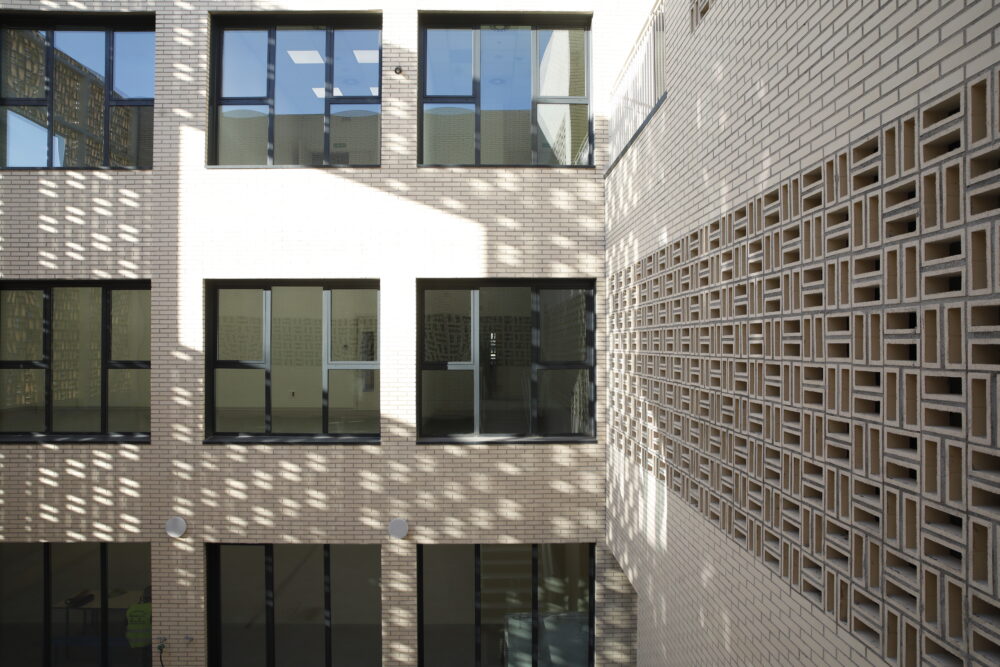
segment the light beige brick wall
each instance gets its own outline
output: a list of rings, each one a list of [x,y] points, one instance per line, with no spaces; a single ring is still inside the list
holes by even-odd
[[[639,593],[639,664],[688,664],[918,662],[994,664],[1000,643],[996,540],[1000,507],[997,388],[1000,367],[998,278],[1000,58],[1000,8],[993,2],[797,3],[718,0],[692,30],[688,3],[667,3],[667,99],[607,179],[609,363],[609,542]]]
[[[424,277],[588,277],[598,279],[597,310],[604,321],[604,120],[597,119],[597,169],[420,169],[416,168],[417,16],[414,2],[383,1],[383,73],[382,167],[377,169],[206,169],[210,11],[373,10],[364,2],[181,0],[177,2],[4,0],[0,9],[79,11],[155,10],[158,37],[154,170],[150,172],[26,171],[0,173],[0,271],[4,278],[147,278],[153,280],[152,445],[0,445],[0,534],[5,541],[139,540],[153,543],[154,636],[167,636],[167,665],[205,664],[204,542],[366,542],[383,544],[383,652],[385,665],[416,664],[416,544],[434,542],[598,542],[600,555],[598,624],[600,664],[630,664],[629,587],[605,547],[605,439],[603,394],[598,402],[598,443],[577,445],[421,446],[415,445],[416,279]],[[381,282],[381,444],[362,446],[205,446],[204,439],[204,280],[221,278],[378,278]],[[503,10],[592,11],[595,31],[622,24],[629,13],[565,0],[537,3],[504,3]],[[623,48],[620,41],[595,37],[595,90],[605,91],[611,70],[600,54]],[[182,540],[165,537],[162,523],[172,514],[186,517],[190,530]],[[388,539],[386,522],[397,515],[410,519],[411,535],[403,542]],[[427,2],[422,8],[468,10],[463,2]],[[597,337],[598,358],[606,356],[603,329]]]

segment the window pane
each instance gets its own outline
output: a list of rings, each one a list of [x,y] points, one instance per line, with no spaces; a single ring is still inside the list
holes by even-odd
[[[424,359],[428,362],[454,362],[471,361],[471,290],[426,290],[424,294]]]
[[[218,113],[218,149],[217,161],[219,165],[266,165],[268,149],[268,107],[261,105],[220,105]]]
[[[275,545],[273,549],[274,559],[274,612],[275,634],[275,667],[325,667],[326,646],[325,642],[324,545]]]
[[[473,393],[473,371],[448,371],[426,370],[421,372],[421,425],[420,432],[422,436],[440,436],[469,434],[474,432]]]
[[[96,543],[54,543],[50,545],[51,565],[51,613],[52,617],[51,630],[52,664],[61,667],[91,667],[100,663],[100,625],[101,610],[100,587],[100,545]]]
[[[589,646],[590,576],[590,565],[589,544],[551,544],[538,546],[539,663],[556,667],[574,667],[588,664]]]
[[[43,352],[42,345],[43,304],[44,296],[42,290],[2,290],[0,294],[0,360],[6,361],[13,360],[25,361],[34,360],[41,360]]]
[[[438,667],[466,667],[475,664],[475,547],[471,545],[423,545],[422,550],[422,594],[420,602],[422,606],[422,642],[423,664]]]
[[[480,33],[482,46],[481,67],[481,164],[531,165],[531,111],[532,89],[531,60],[531,30],[527,28],[509,28],[499,29],[483,28]]]
[[[114,72],[113,89],[116,96],[124,98],[154,98],[155,50],[155,33],[150,30],[140,32],[114,32]]]
[[[263,361],[263,289],[219,289],[218,294],[218,346],[217,359],[222,360]]]
[[[331,104],[330,109],[330,163],[336,165],[378,165],[380,161],[380,105],[353,105]]]
[[[272,433],[322,433],[322,375],[323,371],[322,312],[322,287],[273,287],[272,292],[271,357],[271,390]]]
[[[379,96],[380,30],[335,30],[334,35],[334,49],[333,96]]]
[[[148,361],[150,357],[150,337],[151,325],[150,302],[150,291],[146,289],[136,289],[132,290],[113,290],[111,302],[111,359],[117,361]]]
[[[539,135],[538,164],[557,165],[586,165],[590,163],[589,106],[584,104],[538,104],[537,109]]]
[[[321,165],[324,161],[324,131],[326,39],[325,30],[277,30],[276,34],[274,164]]]
[[[381,665],[380,545],[331,545],[331,591],[333,664],[357,667],[377,667]]]
[[[554,290],[542,289],[540,293],[540,359],[544,362],[582,362],[587,360],[587,343],[586,336],[587,314],[587,290],[576,289],[570,290]]]
[[[532,550],[530,545],[482,545],[480,549],[481,561],[481,635],[482,667],[532,667]]]
[[[484,288],[479,289],[480,319],[480,431],[484,433],[525,434],[530,430],[531,311],[531,289],[527,287]]]
[[[127,433],[135,432],[144,433],[150,432],[150,371],[146,369],[108,369],[108,428],[110,432]]]
[[[152,648],[152,600],[150,566],[150,545],[142,543],[111,543],[106,546],[108,563],[108,635],[109,663],[111,667],[149,667]]]
[[[331,360],[336,361],[373,361],[377,359],[378,345],[378,289],[333,289],[331,293]]]
[[[222,665],[246,667],[264,667],[266,663],[266,639],[267,629],[265,603],[264,547],[257,545],[220,545],[219,550],[219,606],[220,634],[218,638]]]
[[[0,97],[17,98],[45,98],[45,36],[40,30],[4,29],[0,34],[0,68]]]
[[[53,348],[52,373],[53,430],[57,432],[97,432],[101,430],[101,391],[102,289],[95,287],[53,288]]]
[[[570,370],[544,370],[539,372],[539,405],[538,426],[540,435],[592,435],[590,427],[589,400],[590,396],[589,373],[586,369],[574,369]]]
[[[540,96],[586,96],[586,71],[585,30],[538,30],[539,54],[539,80]]]
[[[475,106],[471,104],[428,104],[424,104],[422,145],[423,149],[423,163],[437,165],[464,165],[475,164]]]
[[[217,369],[215,373],[215,431],[222,433],[263,433],[265,429],[264,408],[264,382],[265,372],[261,369]]]
[[[268,32],[261,30],[227,30],[223,32],[222,63],[222,97],[265,97],[267,93],[267,60]]]
[[[473,95],[472,79],[473,59],[472,47],[473,43],[473,31],[466,29],[432,29],[426,31],[426,64],[427,70],[426,95]]]
[[[53,167],[95,166],[103,164],[104,110],[105,96],[104,85],[105,33],[101,31],[54,31],[55,57],[53,104],[54,113],[53,138]]]
[[[0,432],[40,432],[45,430],[45,371],[38,369],[23,370],[19,369],[0,369]]]
[[[376,434],[380,433],[379,408],[380,386],[379,388],[379,370],[333,370],[329,372],[328,432],[334,434]]]
[[[43,632],[43,548],[41,544],[0,543],[0,665],[42,665],[44,637]]]
[[[109,143],[111,166],[144,169],[152,169],[153,151],[153,106],[116,106],[111,108],[111,121]]]
[[[3,157],[2,167],[47,167],[48,155],[47,112],[44,107],[0,107],[0,153]]]

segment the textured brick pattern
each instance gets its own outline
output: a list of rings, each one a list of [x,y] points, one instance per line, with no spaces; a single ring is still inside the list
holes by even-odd
[[[733,113],[741,132],[779,132],[763,165],[739,171],[746,155],[725,159],[749,140],[743,137],[711,156],[712,139],[695,151],[705,161],[697,174],[726,194],[708,206],[697,191],[671,190],[683,173],[655,185],[634,167],[656,147],[685,147],[669,101],[609,179],[609,265],[611,544],[642,591],[664,584],[669,592],[640,599],[640,657],[688,663],[742,662],[757,649],[768,663],[791,636],[806,661],[856,660],[994,662],[1000,650],[996,539],[1000,509],[997,396],[1000,365],[1000,140],[997,55],[974,45],[988,2],[964,9],[959,2],[871,8],[865,18],[838,8],[819,21],[828,36],[869,21],[904,44],[912,29],[924,35],[920,65],[928,74],[907,82],[904,67],[891,82],[895,46],[864,34],[846,49],[884,67],[845,75],[882,81],[882,88],[828,111],[801,105],[828,118],[813,126],[741,115],[754,109],[718,105],[721,120]],[[739,562],[740,576],[721,575],[735,585],[768,580],[725,607],[727,618],[789,616],[754,645],[751,637],[712,638],[682,631],[695,625],[696,592],[670,580],[691,578],[691,563],[670,533],[686,530],[713,569]],[[830,68],[839,50],[820,48],[788,74],[787,86],[804,85],[818,100],[838,79],[816,83],[806,80],[808,62]],[[746,5],[718,2],[696,32],[735,26]],[[690,599],[653,626],[645,619],[670,592]],[[636,507],[662,506],[667,518],[643,525]],[[841,642],[831,647],[806,643],[818,631]],[[767,10],[747,27],[770,36]],[[671,156],[642,169],[654,173],[676,166]],[[708,525],[732,541],[726,548],[704,534]],[[757,597],[778,584],[774,611]],[[791,34],[812,24],[793,10]],[[903,6],[922,21],[904,29]],[[706,610],[721,605],[706,583]],[[767,81],[767,62],[748,59]],[[856,106],[863,120],[846,115]]]

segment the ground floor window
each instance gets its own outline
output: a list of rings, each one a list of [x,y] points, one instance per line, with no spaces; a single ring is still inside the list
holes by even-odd
[[[520,544],[512,545],[418,545],[418,579],[420,651],[420,665],[428,667],[582,667],[594,664],[594,591],[595,573],[593,544]]]
[[[350,665],[354,667],[378,667],[381,663],[380,545],[326,545],[208,544],[209,664],[213,667],[327,667],[331,665]]]
[[[103,544],[99,543],[1,543],[0,548],[0,665],[38,665],[44,667],[148,667],[152,657],[152,613],[149,545],[140,543]]]

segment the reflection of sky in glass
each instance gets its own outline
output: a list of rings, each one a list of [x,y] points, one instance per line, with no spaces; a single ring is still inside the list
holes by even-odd
[[[465,30],[427,30],[426,36],[427,42],[427,70],[426,93],[430,95],[472,95],[472,56],[473,30]]]
[[[325,63],[326,43],[325,30],[278,30],[276,34],[275,111],[279,114],[322,114],[325,95]]]
[[[267,31],[227,30],[223,34],[222,96],[227,97],[263,97],[267,95]]]
[[[369,96],[378,95],[379,77],[380,30],[335,30],[334,35],[334,96],[339,93],[344,96]]]
[[[481,35],[481,108],[485,110],[500,110],[531,109],[531,30],[526,28],[502,29],[498,30],[482,28]]]
[[[105,33],[96,31],[55,31],[54,42],[55,49],[80,64],[89,69],[98,76],[104,77],[105,53]]]
[[[331,116],[345,119],[350,118],[368,117],[379,114],[380,110],[380,105],[376,104],[368,105],[346,105],[338,104],[336,105],[331,105],[330,112]]]
[[[58,134],[53,134],[52,143],[52,167],[63,167],[64,165],[66,148],[66,138]]]
[[[131,98],[153,98],[154,92],[155,33],[150,31],[144,32],[114,32],[114,91],[118,96]]]
[[[15,112],[8,109],[5,114],[6,132],[6,167],[45,167],[47,160],[47,132],[46,128]]]

